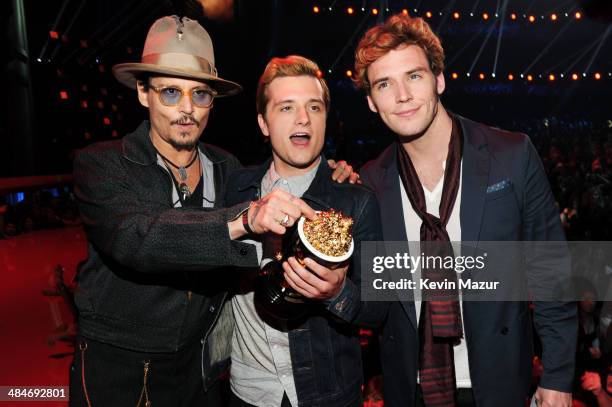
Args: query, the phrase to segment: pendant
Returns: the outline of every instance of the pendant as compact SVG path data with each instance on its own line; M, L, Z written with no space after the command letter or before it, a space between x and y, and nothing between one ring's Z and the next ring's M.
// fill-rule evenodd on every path
M186 183L182 182L179 185L179 190L182 195L183 195L183 199L187 199L191 194L191 192L189 188Z
M188 177L187 172L185 167L182 166L178 168L178 171L181 181L185 181L187 178Z

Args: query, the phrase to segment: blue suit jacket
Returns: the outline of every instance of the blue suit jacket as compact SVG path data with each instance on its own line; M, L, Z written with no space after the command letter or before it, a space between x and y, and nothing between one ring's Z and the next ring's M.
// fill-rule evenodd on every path
M526 135L507 132L455 116L461 127L464 140L460 218L462 241L536 241L565 240L548 181L536 151ZM531 318L527 302L467 302L463 303L463 317L473 391L478 407L497 406L519 407L524 405L530 383L533 340ZM385 406L411 406L415 404L418 358L418 339L415 307L413 302L399 300L391 304L381 337L381 355L384 378ZM575 303L535 302L535 325L543 344L544 373L540 385L546 388L570 392L574 373L574 360L577 326ZM403 241L407 239L404 224L399 177L396 159L398 144L394 143L376 159L367 164L360 173L364 183L375 190L380 205L384 239L388 241ZM525 276L542 280L561 272L550 264L537 264L537 259L525 266Z

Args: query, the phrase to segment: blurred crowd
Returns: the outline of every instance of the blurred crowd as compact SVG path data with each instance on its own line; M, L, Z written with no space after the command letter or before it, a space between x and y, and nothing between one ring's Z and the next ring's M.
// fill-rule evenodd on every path
M612 238L612 121L595 122L584 120L572 120L553 117L528 123L516 123L511 127L529 134L541 157L561 213L561 218L568 240L607 241Z
M23 199L11 205L6 196L0 196L0 239L12 237L37 230L61 228L67 226L73 226L81 224L75 199L72 193L67 191L45 190L23 193Z

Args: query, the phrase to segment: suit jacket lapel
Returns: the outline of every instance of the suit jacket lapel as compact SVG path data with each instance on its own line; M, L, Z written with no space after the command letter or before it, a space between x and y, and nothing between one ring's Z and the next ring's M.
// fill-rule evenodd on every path
M484 209L485 199L490 167L490 158L485 135L470 121L460 116L455 115L454 117L460 122L464 141L464 146L462 166L462 183L460 217L461 233L461 240L467 242L477 242L479 239Z
M407 236L405 228L405 222L403 214L402 202L399 175L396 162L398 143L393 143L391 147L385 151L386 156L383 160L386 164L383 168L382 187L378 197L380 206L383 210L381 216L383 231L383 235L386 241L407 241ZM417 326L415 306L413 301L408 300L402 296L399 299L401 304L408 316L415 330L417 330ZM407 245L405 250L408 251ZM400 292L398 291L398 297Z

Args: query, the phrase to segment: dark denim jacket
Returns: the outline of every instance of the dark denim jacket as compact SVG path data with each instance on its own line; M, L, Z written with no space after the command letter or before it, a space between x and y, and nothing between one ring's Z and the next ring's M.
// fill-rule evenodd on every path
M332 208L354 217L353 235L355 248L346 282L342 291L335 299L312 306L308 318L289 332L289 340L294 379L300 406L362 406L361 386L363 381L361 355L357 325L373 326L381 323L386 311L386 304L360 301L360 275L361 241L381 241L380 218L378 204L373 192L363 186L346 183L340 184L331 180L331 171L323 157L311 186L301 198L316 210L328 210ZM227 188L226 205L258 199L261 181L270 165L270 160L261 166L241 169L233 172Z

